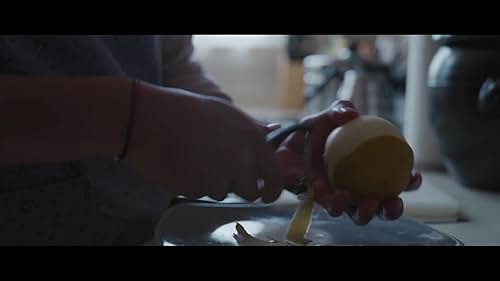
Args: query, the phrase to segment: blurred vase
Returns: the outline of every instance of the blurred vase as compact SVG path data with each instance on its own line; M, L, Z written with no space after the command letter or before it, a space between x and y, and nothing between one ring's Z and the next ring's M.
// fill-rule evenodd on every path
M500 191L500 173L498 169L500 163L500 36L435 36L434 39L441 45L433 59L429 69L428 84L430 92L430 111L432 130L443 158L445 166L451 175L464 185L475 188Z

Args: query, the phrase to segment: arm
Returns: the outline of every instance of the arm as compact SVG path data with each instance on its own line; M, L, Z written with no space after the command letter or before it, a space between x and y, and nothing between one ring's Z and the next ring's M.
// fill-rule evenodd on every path
M127 132L130 128L130 137L128 141L128 151L123 160L137 173L147 181L158 184L173 193L190 197L210 196L221 201L230 190L251 202L261 195L266 202L275 200L281 191L280 179L272 149L265 142L260 131L248 116L222 99L202 96L176 88L162 87L143 82L137 90L133 105L135 112L131 120L131 100L132 81L126 78L100 77L82 77L0 76L0 165L79 160L99 157L111 159L121 154L126 144ZM265 187L258 190L255 184L258 177L264 179Z
M220 88L204 71L201 65L193 59L193 55L194 47L192 43L192 36L180 35L172 36L161 36L160 41L162 57L161 63L162 65L162 81L165 86L184 89L198 94L219 97L231 101L231 98L224 93Z
M28 163L41 162L64 161L97 157L107 157L111 158L119 155L124 145L129 116L132 85L132 81L125 78L101 77L57 77L0 75L0 164Z

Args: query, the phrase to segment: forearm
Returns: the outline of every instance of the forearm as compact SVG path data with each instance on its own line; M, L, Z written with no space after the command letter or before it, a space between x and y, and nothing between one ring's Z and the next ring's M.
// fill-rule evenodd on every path
M96 157L115 157L122 151L125 141L130 109L132 81L125 78L101 77L75 77L61 76L57 77L25 76L10 76L0 75L0 164L6 164L63 161L75 160Z

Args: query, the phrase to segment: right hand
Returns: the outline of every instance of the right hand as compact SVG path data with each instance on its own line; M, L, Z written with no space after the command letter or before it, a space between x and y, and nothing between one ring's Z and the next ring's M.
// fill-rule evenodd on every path
M164 187L174 194L194 198L208 196L216 200L223 200L230 191L247 200L254 201L261 197L264 202L271 202L277 199L282 190L280 171L274 158L272 146L265 142L264 133L251 118L227 102L220 99L201 96L183 90L160 87L142 82L137 92L135 117L132 124L132 132L129 142L128 151L125 159L134 170L145 179ZM258 178L263 180L263 187L259 189L257 185Z

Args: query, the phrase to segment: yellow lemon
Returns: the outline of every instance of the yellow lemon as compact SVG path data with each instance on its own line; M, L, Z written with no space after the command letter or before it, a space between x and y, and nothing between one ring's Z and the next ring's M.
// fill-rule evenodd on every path
M328 173L330 184L336 188L349 190L354 197L382 200L388 197L399 195L408 184L410 179L413 166L414 156L412 150L397 128L389 122L379 117L367 116L361 116L336 129L329 135L325 144L324 158Z

